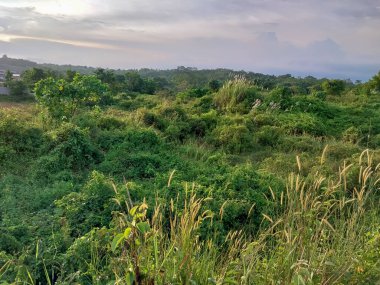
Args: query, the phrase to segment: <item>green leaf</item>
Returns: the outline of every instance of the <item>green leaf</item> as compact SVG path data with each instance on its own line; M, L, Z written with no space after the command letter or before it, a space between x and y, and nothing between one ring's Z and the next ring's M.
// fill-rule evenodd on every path
M223 284L239 284L237 281L232 278L229 277L223 280Z
M133 271L131 270L129 270L126 275L126 280L125 280L127 285L133 285L135 279L135 275Z
M125 229L124 234L124 238L127 239L130 237L132 229L129 227Z
M136 212L138 208L138 206L136 206L132 208L129 212L131 216L135 216Z
M122 241L124 238L124 234L117 234L114 238L112 242L111 247L112 251L115 251L118 246Z
M150 230L150 226L148 222L138 222L136 226L142 234L143 234L149 231Z

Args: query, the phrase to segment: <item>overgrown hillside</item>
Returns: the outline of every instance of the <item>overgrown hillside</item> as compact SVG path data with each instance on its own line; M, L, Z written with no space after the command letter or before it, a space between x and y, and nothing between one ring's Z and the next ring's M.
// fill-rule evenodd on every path
M0 98L0 274L1 284L378 284L380 280L380 215L379 211L380 115L380 73L367 83L355 83L339 80L319 80L312 77L273 76L224 70L200 71L184 68L171 71L142 70L125 72L98 69L91 75L80 75L70 70L62 73L35 68L24 71L22 76L23 92ZM6 84L15 84L10 78Z

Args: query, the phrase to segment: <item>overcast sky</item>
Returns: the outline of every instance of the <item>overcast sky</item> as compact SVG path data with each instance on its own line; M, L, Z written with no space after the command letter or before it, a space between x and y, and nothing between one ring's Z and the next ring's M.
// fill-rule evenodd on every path
M290 73L299 76L308 75L360 79L366 80L380 70L380 0L159 0L0 0L0 54L42 62L65 64L73 64L114 68L175 68L180 65L202 68L228 68L274 74Z

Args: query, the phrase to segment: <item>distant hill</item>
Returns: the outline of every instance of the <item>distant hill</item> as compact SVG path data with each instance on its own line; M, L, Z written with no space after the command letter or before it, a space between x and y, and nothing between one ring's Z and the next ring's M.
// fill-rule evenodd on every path
M9 70L14 73L20 73L30 68L36 67L39 65L36 63L28 60L20 59L16 59L10 58L5 55L3 55L0 59L0 70Z
M112 70L117 75L122 75L128 72L137 72L143 78L157 78L161 80L161 84L175 86L175 91L182 91L191 88L202 88L208 85L210 81L215 80L223 82L236 76L242 76L252 81L261 88L270 89L278 85L285 86L292 86L296 85L307 94L307 88L320 83L325 79L319 79L309 76L303 78L299 78L294 77L290 74L278 75L280 76L261 74L263 73L247 72L242 70L238 71L234 70L221 68L215 69L198 69L194 67L188 67L180 66L175 69L170 69L162 70L145 68L139 69ZM21 73L26 70L34 67L56 71L59 73L64 73L68 70L72 70L84 74L91 74L95 72L97 68L85 66L51 64L45 63L41 64L31 61L23 59L18 59L10 58L4 55L0 59L0 70L9 70L14 73Z
M23 59L16 59L7 57L7 55L3 55L0 59L0 70L9 70L14 73L21 73L26 70L35 67L54 70L56 71L63 72L70 69L84 74L92 73L96 69L92 67L82 66L65 65L49 64L41 64L31 61Z

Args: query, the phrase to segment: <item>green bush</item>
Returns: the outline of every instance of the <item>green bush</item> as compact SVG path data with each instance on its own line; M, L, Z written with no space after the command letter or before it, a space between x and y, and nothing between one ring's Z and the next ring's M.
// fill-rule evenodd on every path
M176 141L183 142L188 136L190 132L191 128L191 126L186 122L182 122L178 121L171 124L165 129L164 134L169 141Z
M286 110L291 109L292 105L292 99L291 101L292 94L291 90L289 88L285 87L276 87L276 88L272 90L269 94L269 96L265 98L265 101L268 107L268 108L277 109L277 105L281 110Z
M321 153L323 149L322 144L322 140L320 140L312 136L308 135L294 136L288 136L290 135L282 137L281 144L277 145L279 149L284 152L289 152L302 153L306 152L315 153Z
M183 121L187 121L188 120L188 116L185 110L182 108L178 106L168 106L158 109L158 113L161 117L173 122Z
M370 137L369 142L369 146L373 148L373 149L377 149L380 148L380 134L376 134L376 135Z
M62 215L68 222L72 231L71 235L77 237L85 234L95 227L107 226L112 218L111 213L115 205L111 198L114 197L115 193L109 180L101 173L93 171L90 176L87 182L79 192L73 192L56 201L55 203L60 210Z
M103 130L111 130L122 129L126 126L125 122L122 121L114 117L108 116L104 117L102 116L98 121L98 127Z
M105 161L99 165L99 170L108 174L118 177L124 177L129 180L130 179L143 179L150 178L154 177L157 172L162 171L164 163L158 154L154 154L142 152L131 152L131 150L121 147L110 152L106 156Z
M359 142L361 135L360 136L360 131L355 127L350 127L344 131L342 135L342 139L345 143L346 142L354 144Z
M256 134L255 132L255 136L257 139L258 143L264 146L269 146L274 147L278 144L280 143L281 135L282 137L282 132L281 128L272 126L263 126Z
M240 153L248 150L252 147L253 143L253 136L245 125L239 125L225 125L217 126L211 133L208 139L213 144L217 147L219 147L228 152L235 153Z
M154 113L145 109L142 109L138 111L138 116L143 123L147 126L151 126L159 130L163 131L167 126L168 122L161 117L161 116Z
M58 179L71 180L72 176L71 172L77 173L86 169L91 165L98 163L102 160L102 156L100 152L91 142L87 132L71 124L64 123L60 128L53 132L51 134L52 139L45 147L46 154L40 157L34 164L32 177L37 181L44 183Z
M4 251L5 252L11 254L17 253L21 250L22 246L22 244L13 236L7 233L2 231L1 233L0 231L0 252Z
M38 154L39 150L44 142L44 138L42 130L31 125L26 125L17 118L12 118L9 116L0 116L0 146L1 144L5 145L5 148L12 148L15 152L20 153Z
M311 114L305 113L287 113L289 114L284 113L279 115L276 120L276 125L286 130L289 134L296 135L308 134L316 136L322 136L326 134L326 127L321 120L317 117Z
M111 145L109 151L106 153L104 161L99 166L99 168L102 172L115 175L119 177L124 177L129 179L134 178L140 178L142 179L154 177L157 171L169 168L170 162L165 163L165 154L163 151L164 146L162 141L153 130L129 130L125 132L121 143Z
M58 279L58 284L67 284L75 282L78 284L88 285L95 284L104 284L109 283L110 279L113 278L113 273L109 268L110 254L108 244L110 244L112 240L111 231L104 228L99 229L94 227L91 231L76 239L71 245L64 255L62 267L65 274ZM92 264L87 261L91 260L96 264Z
M314 91L312 94L312 96L322 101L325 101L327 96L326 92L322 91Z

